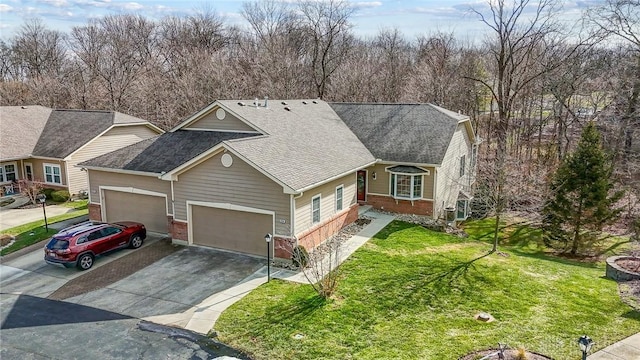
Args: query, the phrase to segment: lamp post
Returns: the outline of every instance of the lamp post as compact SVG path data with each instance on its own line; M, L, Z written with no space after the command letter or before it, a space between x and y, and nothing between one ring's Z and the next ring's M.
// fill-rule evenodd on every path
M582 360L586 360L587 359L587 355L593 345L593 340L587 336L583 335L578 339L578 343L581 351L582 351Z
M273 238L273 236L269 233L267 233L264 238L267 244L267 258L268 264L267 262L268 278L268 283L270 280L270 268L271 248L271 242Z
M45 205L46 199L46 195L44 194L39 194L37 195L37 199L41 204L42 202L45 225L46 232L48 232L48 226L46 212Z

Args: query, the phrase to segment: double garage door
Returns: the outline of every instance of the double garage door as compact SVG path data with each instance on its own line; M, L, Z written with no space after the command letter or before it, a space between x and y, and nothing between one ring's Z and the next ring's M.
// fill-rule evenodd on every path
M145 225L148 231L166 234L168 232L167 223L166 197L146 195L128 192L104 190L104 197L106 221L111 222L130 220L139 222Z
M267 246L264 238L267 233L273 233L273 215L260 213L196 205L191 205L191 211L190 226L192 226L192 243L196 245L217 248L259 256L266 256Z

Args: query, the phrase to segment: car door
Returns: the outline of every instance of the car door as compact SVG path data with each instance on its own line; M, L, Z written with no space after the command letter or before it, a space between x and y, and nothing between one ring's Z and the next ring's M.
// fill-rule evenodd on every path
M126 246L128 239L124 238L122 229L114 226L109 226L102 229L103 236L106 238L105 240L107 244L107 249L106 251Z
M95 254L97 255L102 253L108 250L109 246L107 241L107 237L104 236L103 232L103 228L100 228L93 231L87 235L87 248Z

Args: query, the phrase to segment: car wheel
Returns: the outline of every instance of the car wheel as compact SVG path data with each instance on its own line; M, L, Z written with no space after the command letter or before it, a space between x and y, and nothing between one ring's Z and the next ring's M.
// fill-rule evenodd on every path
M143 238L138 234L133 234L130 240L130 247L134 249L136 249L142 246L143 242Z
M77 265L80 270L87 270L91 268L94 262L94 258L93 255L89 254L84 254L80 256L78 260Z

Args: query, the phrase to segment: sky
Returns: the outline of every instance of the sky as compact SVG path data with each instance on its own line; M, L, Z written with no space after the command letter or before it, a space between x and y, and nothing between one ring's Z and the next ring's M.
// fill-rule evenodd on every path
M27 19L40 18L49 29L59 30L68 33L73 27L86 24L89 19L101 17L106 15L127 13L138 14L156 20L168 15L185 16L207 9L214 11L225 19L225 23L245 27L249 26L240 14L244 0L174 1L156 0L0 0L0 39L9 40ZM454 33L460 40L476 40L488 32L487 26L481 23L477 14L473 13L471 9L486 9L488 0L347 0L356 10L351 20L354 26L353 31L361 37L373 37L382 29L399 29L408 39L439 32ZM560 18L566 22L572 22L580 18L581 11L605 0L556 0L563 8L559 10ZM293 3L298 0L281 0ZM538 0L530 0L534 3Z

